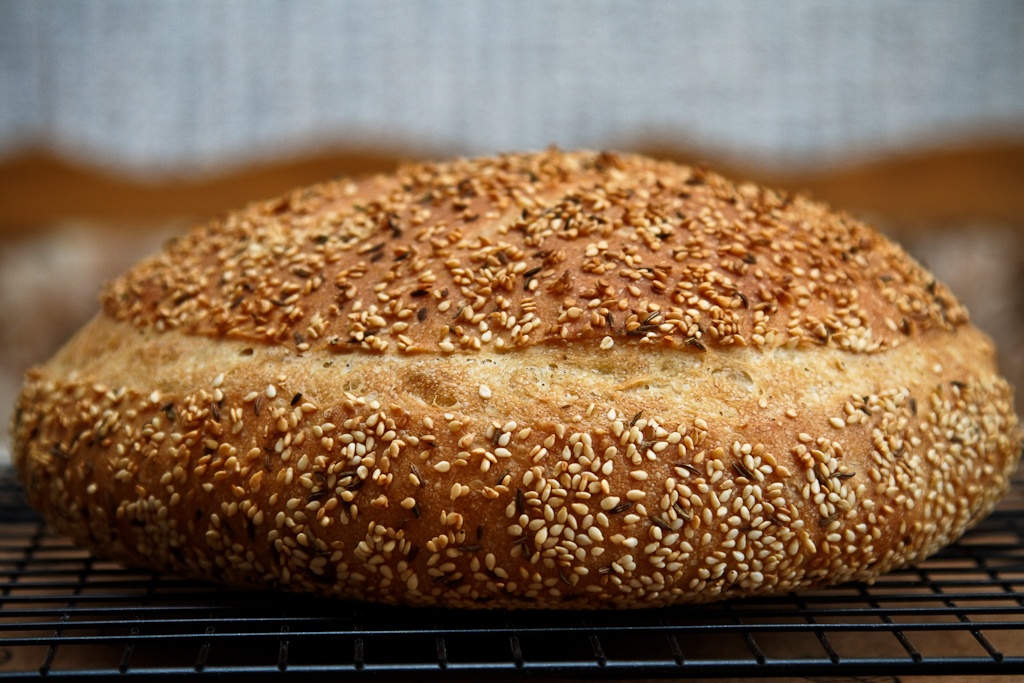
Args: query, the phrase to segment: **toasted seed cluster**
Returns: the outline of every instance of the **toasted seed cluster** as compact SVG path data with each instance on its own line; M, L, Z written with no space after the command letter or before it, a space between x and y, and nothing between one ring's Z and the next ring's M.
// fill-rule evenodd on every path
M966 312L943 285L870 227L799 196L782 195L750 184L738 186L712 173L641 158L553 152L411 167L390 178L364 182L340 181L300 191L200 228L115 282L102 298L107 314L138 326L289 346L300 352L319 350L408 354L499 351L545 343L595 339L604 351L616 344L652 343L697 352L713 347L826 345L859 353L887 349L922 330L950 329L967 322Z
M990 511L1005 490L1022 446L1011 390L995 371L991 345L944 287L873 229L804 199L728 182L708 172L638 158L553 152L407 168L395 176L325 185L252 207L182 238L111 285L101 314L46 366L30 371L14 420L15 456L29 497L56 529L108 558L235 585L261 586L392 603L462 607L640 607L713 600L870 578L935 551Z

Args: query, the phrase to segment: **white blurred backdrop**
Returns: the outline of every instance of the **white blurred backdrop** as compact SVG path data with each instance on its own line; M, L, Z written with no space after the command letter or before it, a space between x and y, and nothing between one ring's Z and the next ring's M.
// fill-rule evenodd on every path
M82 0L75 2L0 0L0 156L28 147L44 147L79 160L148 175L192 173L329 147L361 145L442 154L476 154L523 148L632 146L654 140L724 157L773 163L816 165L972 136L1024 136L1024 3L1013 0L771 0L699 1L543 0L370 0L285 2L273 0Z

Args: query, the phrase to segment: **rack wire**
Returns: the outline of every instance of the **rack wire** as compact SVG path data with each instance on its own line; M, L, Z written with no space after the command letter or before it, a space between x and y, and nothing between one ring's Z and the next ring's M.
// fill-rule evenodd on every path
M921 564L880 578L874 585L855 583L830 589L690 607L622 612L476 612L402 608L241 591L122 567L97 558L52 534L25 502L10 471L0 470L0 677L216 676L255 679L481 678L647 678L1024 674L1024 482L1018 481L997 511L954 545Z

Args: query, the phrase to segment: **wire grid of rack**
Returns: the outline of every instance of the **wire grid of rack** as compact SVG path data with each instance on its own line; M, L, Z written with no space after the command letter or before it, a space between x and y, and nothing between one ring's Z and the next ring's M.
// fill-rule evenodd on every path
M850 584L832 589L690 607L622 612L469 612L385 607L266 593L240 592L198 582L124 568L96 558L48 532L36 514L26 506L10 471L0 471L0 677L75 677L213 675L251 679L478 678L646 678L1024 674L1024 482L1018 481L997 511L958 542L920 565L882 577L874 585Z

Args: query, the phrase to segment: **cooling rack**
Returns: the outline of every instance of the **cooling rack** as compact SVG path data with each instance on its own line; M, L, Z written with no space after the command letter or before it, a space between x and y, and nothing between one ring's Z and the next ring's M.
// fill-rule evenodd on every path
M211 676L252 680L318 680L498 678L565 679L602 678L629 679L717 677L964 675L1024 673L1024 483L1018 482L997 511L953 546L917 566L882 577L874 585L852 584L832 589L692 607L626 612L471 612L394 608L234 590L125 568L96 558L50 533L25 503L10 471L0 469L0 677L62 677L77 678Z

